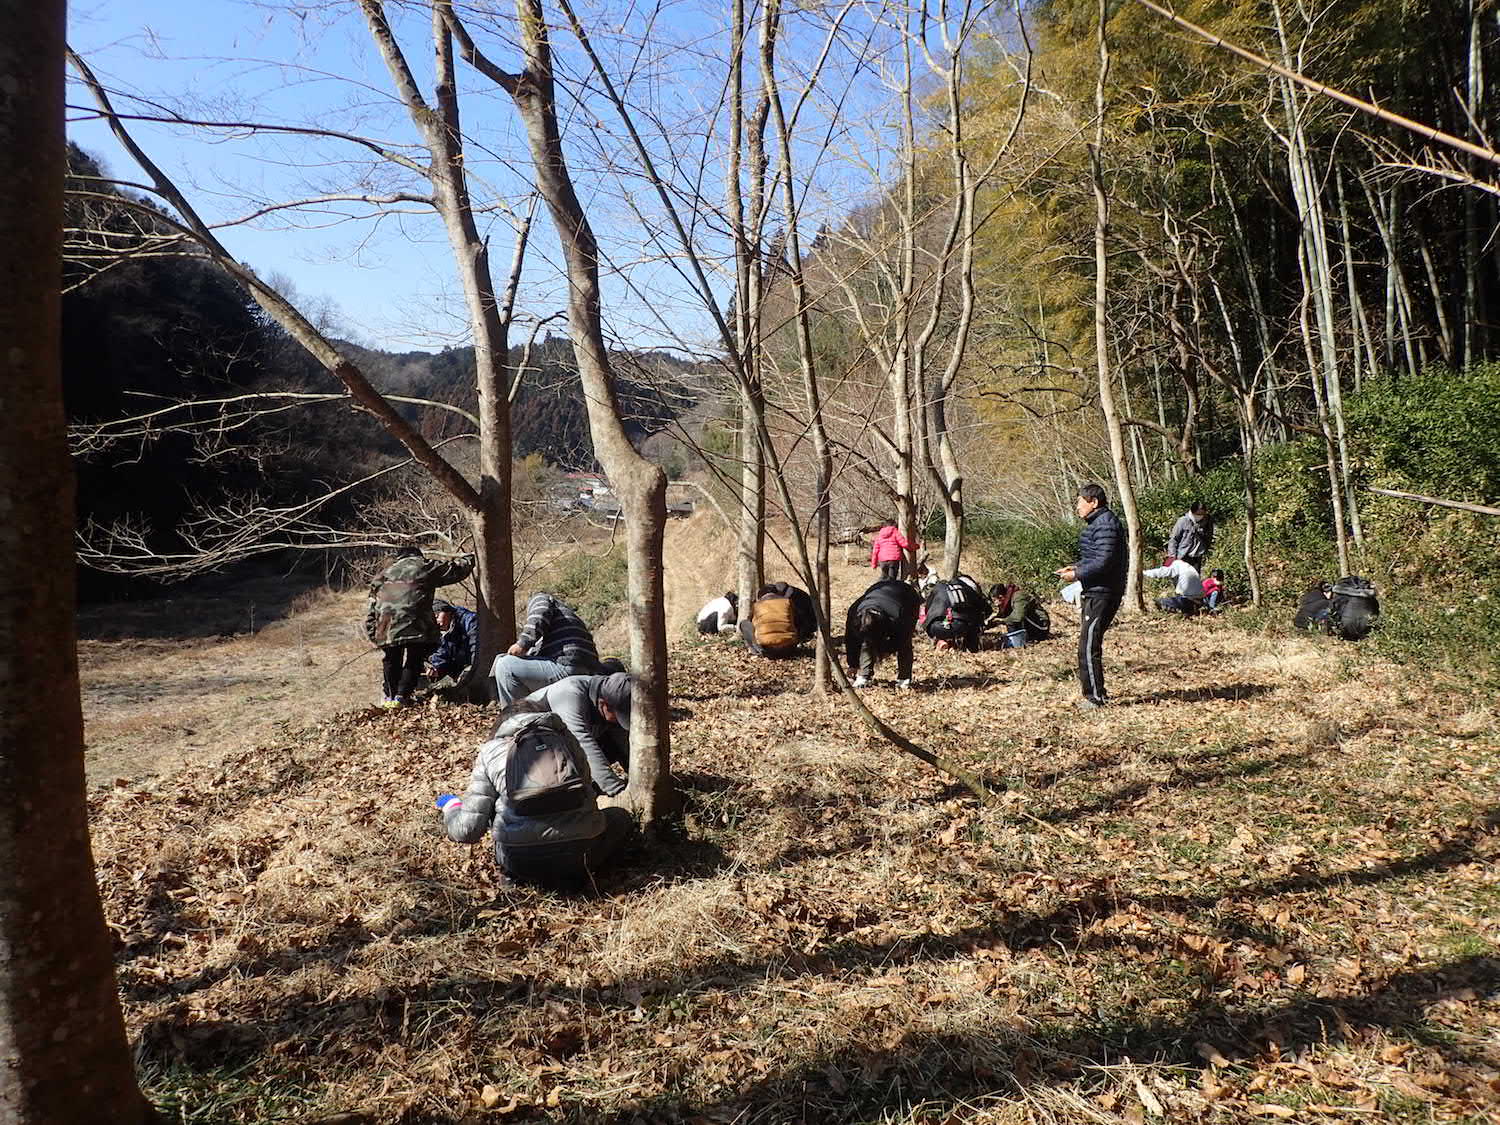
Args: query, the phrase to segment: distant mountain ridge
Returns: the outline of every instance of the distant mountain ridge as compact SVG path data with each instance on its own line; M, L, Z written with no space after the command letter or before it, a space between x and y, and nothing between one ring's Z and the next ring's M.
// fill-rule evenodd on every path
M517 458L539 453L548 463L566 469L593 469L595 465L585 403L569 340L551 334L534 347L530 364L512 403L512 454ZM617 383L627 433L638 446L699 401L698 386L707 368L661 351L638 352L615 352ZM387 352L344 343L350 355L381 391L451 404L471 413L478 409L473 347L447 348L439 352ZM404 410L434 438L460 431L462 420L439 411L406 406ZM520 362L521 348L512 349L512 362Z

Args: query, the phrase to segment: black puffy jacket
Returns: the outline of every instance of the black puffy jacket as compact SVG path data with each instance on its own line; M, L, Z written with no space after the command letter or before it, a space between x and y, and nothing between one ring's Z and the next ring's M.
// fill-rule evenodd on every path
M1120 594L1125 590L1128 552L1124 530L1114 512L1106 507L1100 506L1086 518L1086 525L1081 535L1079 545L1079 560L1075 568L1075 577L1085 591L1092 589L1105 589Z

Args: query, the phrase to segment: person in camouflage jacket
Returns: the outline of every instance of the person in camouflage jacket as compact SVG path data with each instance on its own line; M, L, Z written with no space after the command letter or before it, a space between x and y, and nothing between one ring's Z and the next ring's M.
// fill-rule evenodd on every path
M399 549L395 559L372 585L365 629L367 638L384 651L384 707L408 706L428 656L436 650L441 638L433 613L434 592L439 587L463 580L474 570L475 557L464 554L449 561L426 558L416 547Z

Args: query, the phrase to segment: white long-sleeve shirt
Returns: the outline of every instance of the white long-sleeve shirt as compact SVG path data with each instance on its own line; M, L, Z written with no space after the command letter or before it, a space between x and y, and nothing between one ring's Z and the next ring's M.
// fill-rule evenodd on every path
M1179 559L1168 566L1149 569L1143 572L1146 578L1171 578L1176 582L1175 594L1200 601L1205 597L1200 573L1189 564Z

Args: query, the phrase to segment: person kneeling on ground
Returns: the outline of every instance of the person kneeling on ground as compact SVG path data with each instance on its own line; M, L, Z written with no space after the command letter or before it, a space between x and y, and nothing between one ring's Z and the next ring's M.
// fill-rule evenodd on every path
M1142 575L1147 578L1169 578L1175 581L1175 594L1156 599L1156 604L1162 611L1181 613L1186 616L1196 616L1202 608L1204 599L1204 587L1198 570L1182 558L1173 559L1169 557L1162 566L1145 570Z
M952 580L941 580L936 583L927 599L922 618L923 629L934 641L939 651L960 647L966 652L978 652L989 605L976 579L967 575L960 575Z
M766 584L759 590L747 616L739 622L739 630L747 646L758 655L768 657L784 657L794 655L800 645L811 638L817 629L815 610L809 593L784 582Z
M367 638L383 650L384 697L380 706L390 709L410 705L427 658L439 647L440 636L432 608L436 588L461 581L473 571L476 560L472 554L461 555L449 561L426 558L417 547L403 547L370 588L369 604L364 627Z
M1225 572L1221 569L1215 569L1203 582L1203 587L1205 598L1205 607L1210 613L1215 614L1222 612L1227 595L1225 580Z
M897 659L897 688L910 688L913 663L913 637L921 604L919 595L909 584L893 579L882 579L873 584L850 606L847 614L845 640L846 664L850 672L858 672L853 684L858 689L873 683L876 664L882 658L894 652Z
M462 797L443 793L436 800L448 838L459 843L476 843L492 825L496 861L508 879L560 890L579 889L615 855L633 825L631 815L620 807L599 808L582 749L557 714L531 712L503 716L490 738L480 746L467 791Z
M698 613L696 620L697 632L702 635L711 635L735 632L738 619L738 594L731 591L706 603Z
M498 700L503 707L529 693L569 676L599 673L600 664L592 633L574 610L552 594L539 592L528 600L526 625L515 643L494 661L491 672Z
M473 655L478 649L478 615L468 608L456 606L446 601L434 601L433 612L441 637L437 650L429 657L424 673L428 681L428 692L453 702L470 702L473 697Z
M989 594L993 610L987 625L995 625L1001 632L1000 648L1023 648L1027 643L1043 639L1050 630L1050 621L1035 596L1014 584L997 584L990 587Z
M625 791L628 776L630 719L633 681L628 673L619 672L607 675L571 676L542 688L514 704L512 712L545 710L557 716L582 749L593 784L604 796L613 797ZM627 774L623 777L613 769L618 764Z

